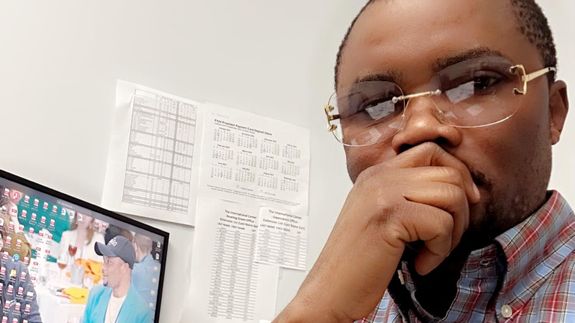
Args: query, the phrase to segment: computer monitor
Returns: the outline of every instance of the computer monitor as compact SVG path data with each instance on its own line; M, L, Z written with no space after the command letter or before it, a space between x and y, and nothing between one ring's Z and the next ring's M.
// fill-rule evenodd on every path
M0 310L0 323L58 323L103 322L103 318L110 315L121 323L159 322L160 308L169 234L153 227L25 179L0 169Z

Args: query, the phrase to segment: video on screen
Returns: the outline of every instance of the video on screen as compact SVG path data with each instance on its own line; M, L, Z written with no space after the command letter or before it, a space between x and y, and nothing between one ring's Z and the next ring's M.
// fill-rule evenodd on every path
M0 323L52 323L109 322L153 322L158 317L155 312L159 310L158 295L161 291L161 279L162 265L165 261L165 237L139 226L136 221L126 221L119 217L113 217L73 204L58 197L0 177L0 305L2 310Z

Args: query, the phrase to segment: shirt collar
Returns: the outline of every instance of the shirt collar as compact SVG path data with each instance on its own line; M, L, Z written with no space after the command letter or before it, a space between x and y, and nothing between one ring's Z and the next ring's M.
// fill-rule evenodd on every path
M566 259L575 249L575 224L573 212L563 197L557 191L552 191L546 203L538 210L522 222L498 236L493 244L471 252L462 270L462 277L469 275L484 279L494 279L500 283L501 289L497 288L499 296L501 301L515 308L520 307L530 299L537 290L537 285L543 282L546 275L539 269L535 271L535 266L545 263L544 269L550 273ZM405 261L400 265L402 278L405 282L405 287L411 294L411 301L419 315L430 321L439 321L425 311L414 299L415 286ZM401 288L390 287L389 292L396 301L400 301L397 297ZM493 270L484 270L491 267Z

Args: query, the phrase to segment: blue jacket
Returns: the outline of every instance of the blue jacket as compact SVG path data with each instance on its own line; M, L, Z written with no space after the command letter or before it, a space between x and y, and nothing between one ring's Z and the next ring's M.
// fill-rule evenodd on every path
M152 312L148 307L143 299L135 289L131 285L128 293L122 305L116 322L121 323L151 323L154 317ZM97 285L91 289L84 313L83 323L104 323L107 308L112 292L112 288L101 285Z
M132 272L132 285L141 295L148 305L152 304L151 308L155 308L159 283L160 263L153 259L152 255L146 255L140 263L135 263Z

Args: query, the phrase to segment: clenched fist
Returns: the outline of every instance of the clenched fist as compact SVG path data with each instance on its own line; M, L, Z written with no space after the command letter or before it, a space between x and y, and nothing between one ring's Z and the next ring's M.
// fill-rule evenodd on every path
M386 161L368 168L358 176L321 254L294 299L275 321L311 321L318 322L351 321L368 315L380 301L399 263L406 245L411 242L422 241L423 245L415 259L415 268L419 274L424 275L436 268L458 244L469 223L469 205L479 201L480 195L468 169L463 163L434 143L426 142L410 149Z

